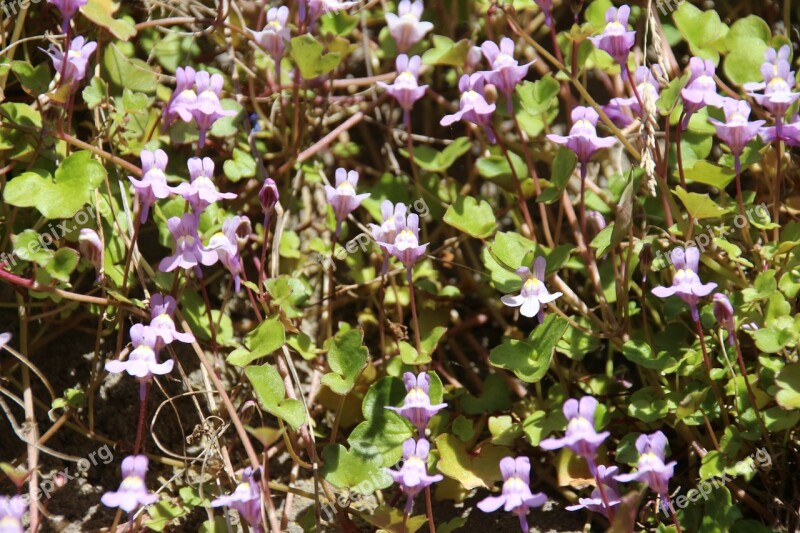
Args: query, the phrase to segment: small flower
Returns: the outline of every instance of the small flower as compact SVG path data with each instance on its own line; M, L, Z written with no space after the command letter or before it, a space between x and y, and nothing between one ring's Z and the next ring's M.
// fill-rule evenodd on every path
M468 73L472 73L476 70L479 65L481 61L483 56L481 47L475 46L471 46L468 51L465 58L464 71Z
M264 182L259 192L259 202L266 217L273 211L275 205L278 203L280 195L275 181L271 178L267 177Z
M730 345L734 345L735 341L735 328L734 311L731 303L727 296L721 293L716 293L713 295L714 309L714 315L719 325L727 330L728 334L728 341Z
M595 47L608 53L615 61L621 65L627 64L628 57L631 49L635 43L636 32L627 30L630 7L627 5L623 5L618 9L614 7L609 8L605 15L606 25L601 35L589 38Z
M253 36L258 44L263 47L272 58L274 62L278 65L284 55L286 42L290 41L291 35L291 30L287 24L289 14L289 10L287 6L269 8L267 12L266 17L266 24L263 30L259 32L252 32Z
M81 7L85 6L88 2L88 0L48 0L48 3L58 8L62 15L62 33L68 33L69 25L71 20Z
M356 170L347 171L343 168L338 168L335 173L335 188L329 185L325 185L327 200L333 209L337 222L336 234L339 235L342 223L347 217L351 213L360 206L361 202L371 194L367 193L356 195L355 190L358 183L359 175Z
M545 17L545 25L549 27L553 27L552 6L552 0L534 0L537 5L543 13Z
M642 117L642 110L636 95L624 98L612 98L606 106L603 106L604 111L615 124L621 127L628 127L633 121L621 111L628 108L633 112L634 116ZM660 95L660 87L651 69L645 66L639 66L633 74L636 90L643 102L648 98L655 103L658 99ZM660 70L657 64L654 68Z
M95 230L88 228L82 228L79 233L79 249L82 256L93 265L98 272L102 272L103 268L104 254L104 249L103 244L99 236Z
M123 480L116 492L107 492L102 496L101 501L106 507L116 507L131 513L140 507L152 504L158 501L158 496L147 491L145 477L148 467L148 458L143 455L126 456L121 465Z
M168 345L177 340L184 343L192 343L195 339L191 332L179 332L176 328L174 321L174 313L177 307L175 299L170 295L165 296L156 292L150 297L151 320L149 327L155 333L157 340L154 350L158 353L164 345Z
M194 88L195 84L196 72L192 67L178 67L176 71L176 87L171 96L170 100L164 110L163 125L164 131L170 125L179 117L185 122L189 122L193 119L192 111L197 101L197 95Z
M0 350L1 350L10 342L12 338L12 334L8 332L2 332L4 333L0 333Z
M205 71L201 71L196 73L195 86L197 100L192 110L192 114L199 130L199 144L200 148L204 147L207 132L216 121L220 118L236 115L236 111L230 110L224 110L221 105L220 96L224 80L220 74L211 75Z
M747 101L730 98L724 98L723 108L726 120L722 122L712 118L708 120L715 125L717 136L728 145L734 155L740 156L748 142L754 139L765 122L762 120L750 122L749 120L751 109Z
M459 89L462 93L460 98L459 109L456 113L443 117L439 123L443 126L448 126L460 120L473 123L483 128L490 143L494 143L496 139L491 127L492 115L496 108L495 104L488 104L485 98L484 87L484 76L480 73L475 73L471 75L463 74L459 81Z
M592 473L596 473L596 451L610 434L607 430L599 434L595 428L595 413L598 403L596 399L590 396L584 396L581 400L569 399L564 403L563 412L568 422L565 436L561 438L549 438L540 442L539 446L546 450L553 450L565 447L584 458L587 462Z
M242 227L248 227L247 232L249 236L250 223L248 217L235 216L226 218L223 224L222 230L211 237L207 248L216 252L220 261L229 271L233 277L234 281L234 287L237 293L240 289L240 276L243 270L243 266L239 252L238 243L239 239L237 234Z
M636 441L636 447L640 454L637 464L637 472L628 474L616 475L615 479L621 482L638 481L647 483L649 487L666 501L669 502L668 484L673 474L676 462L664 463L667 439L660 430L650 435L640 435Z
M692 57L690 60L690 77L686 86L681 90L681 94L684 104L685 119L681 126L684 130L689 122L691 115L706 106L721 108L723 104L723 98L716 92L716 83L714 79L715 71L715 67L712 61L708 60L704 60L698 57Z
M518 516L521 528L524 533L528 532L527 514L530 509L542 506L548 499L544 493L533 494L530 489L530 461L528 457L505 457L500 462L500 469L504 480L501 496L488 496L476 504L478 508L487 513L495 511L502 506L506 512L511 512Z
M699 313L696 306L700 298L708 295L718 286L714 282L703 284L698 275L699 259L700 253L696 246L686 248L676 247L671 253L671 260L676 270L671 287L658 286L652 289L652 293L661 299L676 295L689 305L692 311L692 317L695 321L699 320Z
M789 62L790 46L785 44L778 52L771 48L765 52L765 61L760 68L764 81L763 83L747 83L744 87L757 102L772 113L778 121L783 120L785 114L789 107L800 97L800 93L792 92L795 82L795 77ZM764 90L763 94L756 94L756 90Z
M212 159L207 157L202 159L194 157L188 160L188 167L190 174L190 183L182 183L172 190L187 200L192 207L194 213L199 215L210 205L222 199L234 199L238 196L234 193L219 193L212 179L214 175L215 164Z
M48 50L44 51L51 57L55 70L63 77L61 81L65 84L71 84L74 88L85 78L89 59L97 47L97 43L90 41L87 42L83 36L77 36L72 41L69 49L66 55L66 66L64 63L64 53L51 44Z
M413 507L413 498L420 492L434 483L442 480L444 476L437 474L432 476L427 473L427 464L430 448L429 442L422 437L416 442L412 437L403 442L403 464L399 470L386 469L395 482L399 484L402 492L408 497L405 513L410 514Z
M402 53L407 51L415 44L422 40L428 32L432 30L434 26L431 22L421 21L424 6L422 0L401 0L398 5L398 14L386 12L385 17L390 34L394 38L398 51Z
M396 235L392 241L378 241L378 244L387 252L398 259L408 270L407 276L410 283L411 275L411 270L424 254L429 243L420 245L419 240L419 216L416 214L409 214L405 217L398 217L398 213L396 209L395 214ZM389 233L386 237L392 237Z
M481 45L482 52L493 69L481 73L487 83L491 83L506 96L509 114L513 111L512 106L512 95L518 83L524 79L527 74L530 63L523 65L519 65L518 61L513 58L514 52L514 41L507 37L503 37L500 42L500 46L491 41L486 41Z
M168 161L167 153L159 149L154 152L142 149L141 156L143 177L139 180L129 175L129 178L139 198L140 208L140 223L144 223L147 220L151 206L159 199L167 198L170 194L171 190L167 183L165 171Z
M244 469L242 476L242 481L230 495L222 496L215 499L211 502L211 507L230 507L236 510L240 515L253 529L255 533L261 532L261 493L257 478L260 471L254 471L250 466Z
M429 394L430 384L430 377L425 371L416 376L412 372L407 372L403 374L403 379L407 392L403 405L399 407L386 406L386 408L395 412L408 419L418 430L423 436L425 428L432 417L439 411L448 405L444 403L432 405Z
M404 118L407 126L410 119L410 112L413 107L414 103L423 97L428 86L424 85L420 86L418 82L419 69L421 64L421 60L419 56L414 56L410 58L404 54L397 56L396 63L397 77L395 78L394 83L390 85L380 82L377 83L396 99L401 107L404 111Z
M616 143L616 138L612 137L601 138L597 136L596 126L599 116L593 108L578 106L571 113L573 124L567 137L548 133L547 138L553 142L567 147L575 153L582 167L582 172L585 172L586 164L598 150L611 147Z
M346 10L353 6L357 5L358 1L324 0L301 0L301 11L307 3L309 27L312 28L320 16L326 13L338 13L339 11Z
M604 487L605 495L608 501L608 506L612 510L621 503L618 484L615 477L618 473L618 467L614 466L608 467L600 464L597 468L599 478ZM570 511L585 509L601 514L610 520L610 514L603 501L602 494L599 487L595 487L592 492L590 498L579 498L579 504L564 507Z
M0 532L5 533L24 533L23 522L23 518L26 511L25 501L22 497L18 496L0 496Z
M395 240L400 230L400 223L406 219L406 206L401 203L395 205L389 200L384 200L381 205L382 221L381 225L369 224L373 239L378 243L394 243ZM386 246L380 245L381 250L386 254L381 274L383 275L387 272L390 253Z
M149 382L154 375L163 375L171 372L175 361L170 359L162 363L158 363L157 356L157 350L159 339L159 331L143 324L136 324L129 329L133 348L126 361L114 360L106 362L105 369L111 373L119 373L126 372L143 382Z
M533 264L533 275L528 267L519 267L516 272L522 280L523 284L519 295L504 295L500 300L509 307L520 307L520 313L524 316L531 318L537 315L540 323L544 319L543 306L562 296L562 292L549 293L544 283L546 268L546 259L541 256L536 258Z
M198 265L202 264L208 266L213 265L218 258L216 253L203 247L198 233L198 226L199 220L197 215L193 213L185 213L181 218L173 217L167 221L167 225L176 243L174 254L161 260L158 268L163 272L169 272L178 267L187 269L194 268L198 276L202 275Z

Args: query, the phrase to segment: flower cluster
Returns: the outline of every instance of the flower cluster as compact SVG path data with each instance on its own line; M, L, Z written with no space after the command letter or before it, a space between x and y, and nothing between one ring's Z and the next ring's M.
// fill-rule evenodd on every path
M164 127L168 127L177 117L187 123L194 121L199 131L199 148L204 147L208 130L220 118L236 115L235 111L223 109L220 98L224 80L220 74L210 74L205 71L196 71L190 67L183 68L179 67L176 72L177 85L174 92L164 111L163 119Z

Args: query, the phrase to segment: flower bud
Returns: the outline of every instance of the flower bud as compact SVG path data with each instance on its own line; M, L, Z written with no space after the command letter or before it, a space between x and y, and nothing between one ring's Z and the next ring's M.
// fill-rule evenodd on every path
M79 238L79 249L82 256L93 265L95 269L99 271L103 268L104 250L102 242L96 231L88 228L80 229Z
M270 214L279 200L279 194L277 186L275 182L272 178L267 177L259 193L259 200L265 215Z

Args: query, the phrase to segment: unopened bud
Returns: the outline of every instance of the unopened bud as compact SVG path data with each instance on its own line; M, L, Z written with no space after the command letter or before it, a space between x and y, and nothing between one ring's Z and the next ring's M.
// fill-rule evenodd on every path
M82 256L93 265L96 270L101 271L103 264L103 260L104 250L102 242L96 231L88 228L80 229L79 238L79 249Z
M241 250L247 243L252 233L252 227L249 218L245 216L241 216L240 220L235 232L237 241L238 248Z
M259 193L259 200L265 215L270 214L274 208L279 199L279 194L277 186L274 180L270 177L266 178L262 187Z

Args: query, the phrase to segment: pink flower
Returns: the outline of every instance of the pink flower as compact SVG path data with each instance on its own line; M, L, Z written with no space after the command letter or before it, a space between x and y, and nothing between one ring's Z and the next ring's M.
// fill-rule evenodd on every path
M712 61L706 59L705 61L698 57L692 57L690 60L690 77L686 87L681 90L681 96L684 102L684 112L686 116L681 126L684 130L687 126L691 115L706 106L710 106L720 108L723 104L723 99L716 91L716 83L714 79L715 71L715 67Z
M143 176L140 181L130 175L129 178L139 198L140 208L140 223L144 223L147 220L151 206L159 199L167 198L171 192L166 180L165 170L168 162L167 154L162 150L159 149L154 152L142 149L141 156Z
M199 130L199 147L204 147L207 132L216 121L220 118L237 115L234 110L224 110L221 105L220 96L224 80L220 74L211 75L205 71L201 71L196 74L195 84L197 96L197 100L192 112L195 121Z
M174 254L161 260L158 268L163 272L169 272L178 267L186 269L194 268L197 275L201 278L202 274L199 268L199 263L208 266L215 264L218 258L216 253L203 247L198 232L198 215L191 213L185 213L181 218L173 217L167 221L167 225L176 243Z
M328 202L333 209L335 217L337 221L336 234L338 236L340 232L342 223L355 209L359 207L362 201L371 195L367 193L356 195L355 191L358 183L359 175L356 170L347 171L343 168L338 168L335 173L335 188L329 185L325 186L326 194Z
M530 489L530 461L528 457L505 457L500 462L500 468L504 481L501 496L488 496L476 504L479 509L488 513L503 507L506 512L510 512L518 516L521 528L524 533L528 532L527 514L530 508L536 508L542 506L548 499L544 493L533 494Z
M777 121L782 121L788 108L800 97L800 93L792 91L795 84L795 74L791 70L791 66L789 62L790 50L789 45L784 45L778 52L771 48L765 52L765 61L760 68L764 81L763 83L749 83L744 86L751 96L762 106L770 111L775 117ZM763 89L763 95L753 92Z
M685 248L677 247L671 251L671 260L676 270L671 288L661 286L653 288L651 293L660 298L665 298L676 295L691 307L693 321L699 321L699 315L697 304L701 298L710 294L717 287L717 283L702 284L698 274L700 252L696 246Z
M727 330L728 334L728 341L730 345L735 345L735 326L734 309L728 297L721 293L716 293L713 295L714 309L714 315L719 325Z
M519 267L516 272L521 277L523 284L519 295L504 295L500 300L509 307L520 307L520 312L523 316L530 317L537 316L540 323L544 320L543 306L562 296L562 292L550 293L544 285L546 266L546 259L541 256L536 258L533 264L533 275L527 267Z
M612 98L607 105L602 107L611 120L620 127L626 127L634 121L622 112L625 109L630 109L636 117L642 117L642 110L636 95L624 98ZM650 68L643 66L639 66L633 74L636 85L636 89L643 102L647 96L654 104L660 96L660 87ZM656 64L654 68L660 71L660 67Z
M596 471L596 454L599 447L611 433L607 431L598 434L595 428L595 413L599 402L591 396L584 396L581 400L569 399L564 403L563 410L564 415L568 422L565 436L561 438L548 438L540 442L540 447L546 450L553 450L566 447L586 460L593 475Z
M103 271L104 251L103 243L95 230L88 228L82 228L79 233L79 249L82 256L93 265L95 269L99 272Z
M430 450L430 443L422 437L416 443L412 437L403 442L403 465L398 471L387 469L394 481L399 484L402 492L408 497L405 512L410 515L413 507L413 498L420 492L434 483L442 480L444 476L437 474L432 476L427 473L427 462Z
M284 55L286 42L290 41L291 35L291 30L287 24L289 13L288 6L272 7L267 11L266 18L266 24L263 30L259 32L252 32L253 36L258 44L263 47L275 62L277 67Z
M459 81L459 89L462 93L460 98L459 109L456 113L443 117L439 123L443 126L448 126L460 120L471 122L483 128L490 143L494 143L496 139L491 127L492 115L496 108L495 104L488 104L485 98L484 87L484 76L480 73L475 73L471 75L463 74Z
M636 32L627 30L630 7L627 5L622 5L619 9L612 7L606 12L605 19L607 23L602 34L597 37L588 37L595 47L608 53L618 64L622 65L626 64L631 49L635 43Z
M79 9L87 4L89 0L48 0L48 3L58 8L61 13L63 18L62 25L62 33L66 34L68 31L70 22Z
M599 116L595 110L589 107L576 106L571 115L573 125L567 137L553 134L546 135L548 139L555 143L565 146L575 153L582 167L582 174L585 174L586 164L598 150L613 146L616 142L616 138L612 137L601 138L597 136L596 126Z
M222 496L215 499L211 502L211 507L230 507L236 510L240 515L251 527L255 533L261 532L261 491L257 480L259 470L254 473L251 467L247 467L243 472L242 481L230 495Z
M238 242L239 238L238 232L242 228L246 228L247 237L250 233L250 223L248 217L233 216L226 219L223 224L222 231L218 232L209 239L208 249L216 252L220 261L229 271L233 277L234 281L234 287L237 293L240 289L240 276L243 270L243 266L239 252Z
M491 66L492 70L481 73L487 82L492 84L506 96L508 111L513 113L513 106L512 95L518 83L524 79L527 74L530 63L523 65L519 65L517 60L513 59L514 51L514 40L504 36L500 42L500 46L491 41L485 41L481 47L484 55Z
M378 241L378 244L390 254L395 257L406 266L408 280L411 281L411 270L413 267L425 253L428 243L420 245L419 240L419 216L416 214L409 214L405 217L396 218L395 221L397 233L392 241ZM384 235L389 238L392 235Z
M621 503L618 484L615 478L619 470L616 466L607 467L604 465L598 465L598 477L603 485L609 508L605 506L600 488L596 486L593 490L590 498L579 498L579 504L568 506L564 509L571 511L586 509L601 514L610 519L611 511Z
M20 495L10 497L6 496L0 496L0 532L5 533L24 533L23 522L23 518L27 508L25 501Z
M369 224L373 238L377 243L393 243L399 233L401 221L406 220L406 206L400 202L394 206L390 200L384 200L381 205L382 221L381 225ZM388 262L390 254L386 246L382 245L379 247L386 255L382 269L382 275L386 274L388 267Z
M407 372L403 374L403 379L407 392L407 394L401 407L386 406L385 408L396 412L409 420L418 430L421 435L424 434L425 428L432 417L447 405L446 403L436 404L431 404L429 393L430 385L430 377L425 371L416 376L412 372Z
M646 483L655 492L667 502L669 502L668 484L674 472L675 461L665 464L665 450L667 439L660 430L650 435L641 435L637 438L636 447L640 454L637 465L637 472L629 474L618 475L614 478L621 482L638 481Z
M148 492L144 479L148 468L148 459L145 455L126 456L121 465L123 480L116 492L107 492L102 496L101 501L106 507L117 507L131 514L141 506L146 506L158 502L158 495Z
M170 295L165 296L155 292L150 299L151 321L149 326L156 336L157 340L154 348L157 353L165 346L170 344L176 340L185 343L190 343L195 340L194 336L189 332L183 333L178 331L175 325L174 319L174 315L177 305L175 299Z
M404 53L397 57L396 62L397 77L395 79L393 84L389 85L378 81L378 85L387 90L387 92L393 96L404 111L404 122L408 125L410 118L410 112L413 107L414 103L423 97L428 86L418 84L418 77L421 60L419 56L414 56L409 59Z
M422 0L414 0L413 4L410 0L401 0L398 5L398 14L387 12L385 15L386 22L390 33L395 40L398 51L402 53L408 50L415 44L422 40L427 33L433 29L433 23L421 21L424 6Z
M120 373L125 372L143 382L149 382L154 375L163 375L171 372L174 362L170 359L160 364L157 359L157 352L158 334L156 330L142 324L136 324L129 329L133 348L126 361L114 360L106 362L105 369L111 373Z
M754 139L765 122L764 120L754 121L749 121L751 110L750 106L746 101L729 98L725 98L723 105L726 121L722 122L712 118L708 119L715 126L718 138L727 144L731 151L736 156L741 155L744 149L749 142Z
M199 215L210 205L222 199L234 199L238 196L234 193L219 193L212 179L214 175L215 164L210 158L206 157L201 160L200 158L190 158L187 163L190 174L190 183L183 183L174 188L172 191L181 196L189 202L194 212Z
M66 65L64 65L64 53L51 44L48 50L44 51L51 57L55 69L61 76L63 74L62 83L76 86L85 78L89 59L97 47L97 42L86 41L83 36L77 36L72 41L69 49L66 55Z
M191 67L178 67L176 71L176 87L167 105L164 110L163 125L164 130L179 117L185 122L190 122L193 117L192 112L197 100L197 95L194 88L196 75L196 71Z

